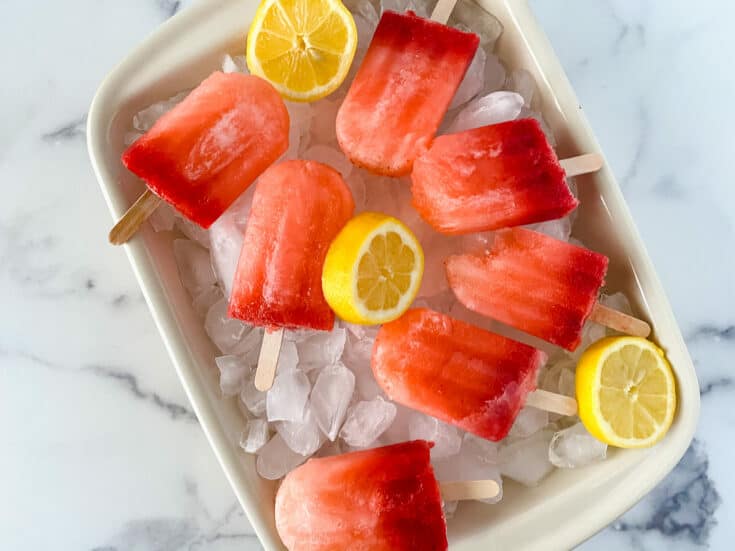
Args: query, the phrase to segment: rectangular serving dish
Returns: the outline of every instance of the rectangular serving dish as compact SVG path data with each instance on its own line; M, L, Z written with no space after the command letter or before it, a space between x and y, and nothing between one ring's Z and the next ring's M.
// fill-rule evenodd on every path
M676 465L693 437L699 413L699 392L695 371L667 299L612 173L606 165L600 172L579 179L581 206L573 232L588 245L611 258L607 289L626 292L638 313L653 323L653 339L665 350L677 375L679 404L675 422L664 440L649 451L611 450L608 460L581 470L557 470L534 489L507 482L502 503L492 506L475 502L462 504L448 526L451 550L566 549L582 542L634 505ZM256 0L211 0L197 4L166 22L119 64L102 83L93 101L88 118L88 149L95 172L114 219L118 219L143 190L143 185L120 165L123 141L134 113L183 89L192 88L218 66L224 52L243 53L247 29L257 6ZM276 483L263 480L256 474L254 457L244 454L237 445L244 421L233 399L221 398L214 358L216 353L181 284L173 256L171 232L155 233L147 224L125 248L153 316L192 405L218 459L265 549L284 550L274 527L273 509ZM577 154L601 151L554 51L524 0L478 0L478 4L499 19L505 28L496 52L509 67L523 67L533 73L539 89L539 107L557 139L560 159Z

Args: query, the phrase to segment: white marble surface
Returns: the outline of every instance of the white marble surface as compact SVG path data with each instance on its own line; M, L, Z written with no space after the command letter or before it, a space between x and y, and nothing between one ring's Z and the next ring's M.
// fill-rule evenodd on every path
M129 550L260 549L193 416L122 251L106 245L105 238L110 219L86 157L83 120L92 96L103 75L134 45L187 2L160 0L33 2L7 0L0 5L0 63L4 74L0 88L0 177L4 199L0 203L0 431L4 443L0 461L0 549ZM735 123L735 77L732 69L734 4L724 0L694 3L683 0L652 2L567 0L563 2L531 1L547 30L616 173L671 300L697 366L702 387L702 418L695 442L678 469L631 512L583 546L585 550L641 549L650 550L732 549L735 528L726 521L734 516L735 480L730 474L735 433L731 361L735 348L735 287L732 276L735 235L735 190L729 174L734 149L730 129Z

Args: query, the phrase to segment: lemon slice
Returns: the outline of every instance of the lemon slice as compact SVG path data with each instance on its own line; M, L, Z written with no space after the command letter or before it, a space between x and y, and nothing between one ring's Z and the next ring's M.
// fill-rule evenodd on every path
M384 323L398 318L407 310L417 294L423 274L424 256L419 242L410 230L397 219L381 213L365 212L350 220L331 244L326 257L322 277L322 288L327 301L338 316L349 322L368 325Z
M304 102L317 100L337 89L346 77L354 56L357 44L357 30L351 14L339 0L262 0L250 28L247 40L247 64L251 73L266 79L287 99Z
M579 360L576 375L576 390L580 417L585 426L594 436L610 445L623 448L641 448L650 446L661 440L671 425L676 407L676 393L674 376L662 350L646 339L635 337L609 337L596 342L586 350Z

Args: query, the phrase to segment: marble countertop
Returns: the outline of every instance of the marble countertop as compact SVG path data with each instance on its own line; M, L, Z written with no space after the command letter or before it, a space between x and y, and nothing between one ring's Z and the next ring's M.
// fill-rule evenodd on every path
M94 91L106 72L149 32L188 3L170 0L31 2L8 0L2 4L0 115L0 176L4 198L0 203L0 429L5 444L0 459L0 549L17 550L254 550L260 548L189 406L123 252L105 243L110 218L86 156L84 121ZM733 373L729 365L735 351L735 255L735 191L728 167L734 153L730 129L735 123L735 77L732 68L734 3L714 0L702 8L689 1L641 2L618 0L549 2L530 0L561 59L616 174L670 298L698 370L702 392L702 416L695 441L676 470L629 513L579 548L599 551L626 549L662 550L731 549L735 528L725 520L735 517L735 478L729 475L735 438Z

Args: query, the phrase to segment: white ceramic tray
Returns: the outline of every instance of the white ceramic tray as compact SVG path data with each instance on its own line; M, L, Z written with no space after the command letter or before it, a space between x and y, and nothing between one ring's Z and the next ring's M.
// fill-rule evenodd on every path
M695 372L669 304L612 173L607 168L579 182L581 205L574 232L589 246L612 258L607 288L627 292L639 314L653 322L653 338L665 349L678 378L679 406L675 421L664 441L645 451L613 450L604 462L579 470L557 470L537 488L529 489L507 482L502 504L490 506L475 502L461 505L456 516L448 523L451 550L568 549L594 534L637 502L678 463L693 436L699 412L699 393ZM130 54L106 79L95 96L88 118L88 146L92 164L114 219L118 219L142 190L142 184L123 168L119 159L124 148L123 137L135 113L149 104L195 86L219 65L223 52L244 53L247 28L257 6L256 0L210 0L199 3L172 18ZM237 443L244 421L234 401L220 398L214 349L181 284L172 252L172 236L167 232L156 234L147 225L125 248L157 325L193 407L217 457L266 550L283 550L274 526L273 509L276 484L259 478L252 457L241 452ZM534 75L540 91L540 107L557 140L560 158L600 150L572 89L548 41L524 0L479 0L480 4L503 23L505 30L498 44L498 54L510 67L524 67Z

